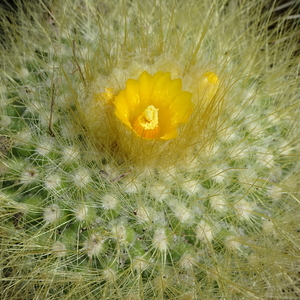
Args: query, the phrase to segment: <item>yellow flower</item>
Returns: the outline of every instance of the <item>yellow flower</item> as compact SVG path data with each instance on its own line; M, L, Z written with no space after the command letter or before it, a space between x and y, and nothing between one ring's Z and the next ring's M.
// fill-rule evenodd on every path
M115 108L115 114L122 123L139 136L146 139L150 139L169 140L177 137L177 129L180 124L187 122L193 109L193 104L191 101L192 94L186 91L182 91L182 84L181 79L171 80L169 72L165 73L159 71L153 76L145 71L140 75L138 80L129 79L126 84L126 88L119 93L115 98L114 102Z
M213 72L207 72L203 74L198 84L198 90L204 94L206 98L208 103L212 100L216 93L218 89L219 85L219 79L217 75Z

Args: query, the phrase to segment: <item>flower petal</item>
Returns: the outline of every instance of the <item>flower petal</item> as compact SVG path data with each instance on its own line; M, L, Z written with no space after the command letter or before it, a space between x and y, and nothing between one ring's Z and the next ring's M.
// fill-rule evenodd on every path
M152 76L148 73L145 71L140 75L139 80L139 91L142 101L145 101L145 105L148 106L151 98L155 81L153 80L153 76Z
M162 107L160 110L160 121L161 127L166 129L166 131L168 131L174 128L177 128L179 124L187 122L190 115L193 109L193 104L190 100L192 96L192 94L188 92L184 91L182 91L169 106Z
M130 111L129 104L127 100L125 91L124 90L120 92L118 96L115 97L115 107L116 107L115 111L115 115L125 124L130 127L131 127L131 125L129 121L130 115Z

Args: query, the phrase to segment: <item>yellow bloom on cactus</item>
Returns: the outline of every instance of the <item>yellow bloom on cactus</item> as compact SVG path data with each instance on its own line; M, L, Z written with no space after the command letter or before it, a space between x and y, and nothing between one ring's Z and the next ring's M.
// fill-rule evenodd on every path
M202 91L206 93L206 99L211 100L215 95L219 86L219 79L217 75L213 72L207 72L205 73L204 73L198 85L199 91Z
M153 76L145 71L140 76L138 80L129 79L126 84L126 88L119 93L115 98L114 102L115 108L115 114L122 123L139 136L146 139L150 139L169 140L177 137L177 129L179 125L187 122L193 110L193 104L191 101L192 94L186 91L182 91L182 84L181 79L176 79L172 80L169 72L165 73L159 71Z

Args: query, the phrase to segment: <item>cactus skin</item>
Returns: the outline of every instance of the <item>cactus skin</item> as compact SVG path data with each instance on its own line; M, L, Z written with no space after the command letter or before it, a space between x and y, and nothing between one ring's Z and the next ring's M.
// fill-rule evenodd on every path
M269 7L260 1L217 1L205 4L198 1L100 1L84 0L28 4L19 7L18 15L11 16L2 8L3 29L6 39L1 51L0 122L0 153L1 299L295 299L300 296L299 277L300 266L299 217L299 90L297 56L297 19L287 27L282 20L290 20L296 5L291 5L282 16L272 15L281 8L271 1ZM137 79L144 70L152 74L158 71L170 72L173 78L181 78L184 89L200 97L197 91L203 87L203 74L217 74L220 86L215 97L221 105L217 105L197 119L197 129L191 121L182 130L185 134L178 137L157 155L143 141L129 146L120 141L120 134L108 107L94 100L100 98L108 102L125 87L127 79Z

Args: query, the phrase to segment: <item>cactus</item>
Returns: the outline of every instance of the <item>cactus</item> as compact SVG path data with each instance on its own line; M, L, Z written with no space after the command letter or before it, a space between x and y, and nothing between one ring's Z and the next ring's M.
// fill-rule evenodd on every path
M1 8L4 37L1 51L0 122L0 149L1 299L295 299L300 296L299 189L299 91L297 55L298 45L296 2L282 5L272 1L156 1L76 1L21 3L15 16Z

